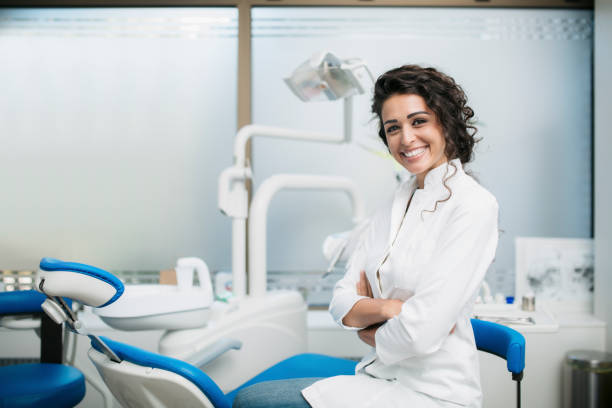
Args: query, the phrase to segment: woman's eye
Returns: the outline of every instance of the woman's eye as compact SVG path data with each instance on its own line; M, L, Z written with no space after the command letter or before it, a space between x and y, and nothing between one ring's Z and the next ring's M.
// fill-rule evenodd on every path
M427 121L426 119L418 118L413 121L413 125L416 126L426 123Z
M395 125L391 125L393 126L389 126L386 130L387 135L388 134L398 130L399 128L399 126Z

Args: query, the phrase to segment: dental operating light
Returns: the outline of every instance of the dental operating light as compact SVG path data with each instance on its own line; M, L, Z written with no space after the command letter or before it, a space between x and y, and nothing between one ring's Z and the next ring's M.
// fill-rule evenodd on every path
M342 60L330 52L318 52L294 70L290 77L283 79L296 96L305 102L312 101L335 100L365 93L369 85L374 82L371 74L364 62L359 58Z
M363 60L356 58L342 60L331 52L324 51L316 53L296 68L290 76L283 80L298 98L304 102L315 101L332 101L343 98L344 104L344 131L343 142L350 142L352 134L352 96L363 94L374 84L374 78Z

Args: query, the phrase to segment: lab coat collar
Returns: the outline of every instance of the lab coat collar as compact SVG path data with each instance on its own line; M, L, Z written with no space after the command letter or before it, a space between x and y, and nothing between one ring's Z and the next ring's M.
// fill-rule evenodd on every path
M442 193L447 191L443 183L444 179L464 173L460 159L454 159L429 171L425 178L423 189L417 189L417 184L416 177L412 177L403 184L397 191L392 205L389 237L388 241L390 246L398 232L407 209L408 202L413 195L420 194L419 203L415 202L413 204L419 207L427 206L439 199L443 198ZM448 182L450 183L455 177Z
M431 192L434 193L441 190L445 190L443 183L444 179L455 176L456 172L463 173L462 165L460 159L454 159L449 162L447 162L429 171L425 177L424 184L424 189L427 193Z

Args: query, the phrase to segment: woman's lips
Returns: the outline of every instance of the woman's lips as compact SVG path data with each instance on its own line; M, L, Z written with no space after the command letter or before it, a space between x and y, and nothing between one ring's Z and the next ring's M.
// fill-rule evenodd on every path
M409 150L411 151L405 152L400 152L401 156L410 161L414 160L418 160L427 150L429 146L424 146L417 148Z

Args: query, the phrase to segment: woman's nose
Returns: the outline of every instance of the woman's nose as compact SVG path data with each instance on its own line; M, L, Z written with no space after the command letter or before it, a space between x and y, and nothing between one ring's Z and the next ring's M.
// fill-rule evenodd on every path
M409 144L413 142L416 138L416 137L412 129L405 129L405 127L402 131L402 136L401 140L403 144Z

